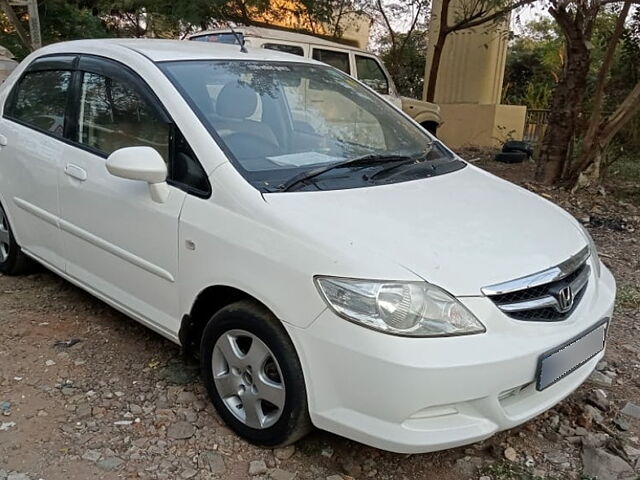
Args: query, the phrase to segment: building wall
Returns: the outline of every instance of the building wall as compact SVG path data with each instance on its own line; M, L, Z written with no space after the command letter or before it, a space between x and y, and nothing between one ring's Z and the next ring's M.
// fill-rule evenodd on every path
M436 87L435 98L436 103L463 103L500 104L507 51L508 19L497 24L493 22L474 28L452 33L447 37L441 59ZM434 0L431 21L432 28L429 33L429 43L425 73L427 78L430 71L433 58L433 47L438 37L442 0ZM462 8L462 2L469 0L452 0L449 13L449 24L455 23L457 15L456 11Z
M526 113L526 108L522 106L500 105L507 50L508 28L508 18L498 23L492 22L477 27L456 32L447 36L439 67L434 100L441 108L442 123L438 130L438 136L453 147L476 146L497 147L509 139L522 140ZM429 45L425 73L425 91L433 59L433 46L436 42L439 30L442 0L434 0L430 25L434 27L429 31ZM448 22L450 26L460 19L458 12L463 10L465 0L451 0Z

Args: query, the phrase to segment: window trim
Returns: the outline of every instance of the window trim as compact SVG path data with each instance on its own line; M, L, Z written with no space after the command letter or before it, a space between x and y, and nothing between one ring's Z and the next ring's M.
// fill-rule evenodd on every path
M157 111L169 126L169 156L168 175L172 170L170 165L174 160L174 130L179 128L153 90L142 77L126 65L116 60L98 55L71 53L57 54L42 55L33 60L25 69L12 87L3 107L2 117L15 123L38 132L73 147L77 148L104 159L108 158L109 154L98 149L72 139L77 137L78 130L82 82L84 73L90 73L109 77L119 81L132 82L135 88ZM41 71L70 71L72 75L68 91L64 117L63 136L57 136L51 132L16 118L12 115L17 92L25 77L30 73ZM167 183L194 196L205 199L211 198L212 190L209 178L197 155L195 159L200 166L204 175L208 189L206 192L167 178ZM69 68L61 68L57 62L66 57L70 57ZM81 65L84 57L88 65ZM122 75L123 70L127 75ZM114 75L109 74L114 71Z

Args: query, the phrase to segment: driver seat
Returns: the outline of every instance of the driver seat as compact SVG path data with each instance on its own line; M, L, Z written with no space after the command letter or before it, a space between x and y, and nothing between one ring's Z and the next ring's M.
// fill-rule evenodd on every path
M264 122L252 120L248 118L255 114L258 104L258 93L249 85L239 80L226 83L216 98L216 118L211 121L216 131L235 155L242 158L249 158L262 157L275 154L279 151L278 141L271 127Z

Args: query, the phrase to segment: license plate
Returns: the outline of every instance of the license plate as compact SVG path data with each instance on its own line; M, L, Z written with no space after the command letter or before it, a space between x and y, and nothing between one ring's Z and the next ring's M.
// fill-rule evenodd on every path
M594 357L604 349L608 325L608 319L604 319L589 330L559 347L557 347L541 356L538 362L537 375L537 391L543 390L557 382L583 365Z

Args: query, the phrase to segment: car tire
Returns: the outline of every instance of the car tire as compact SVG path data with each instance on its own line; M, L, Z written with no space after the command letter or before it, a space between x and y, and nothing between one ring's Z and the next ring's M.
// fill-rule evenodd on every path
M522 152L526 153L529 157L533 156L533 148L528 142L511 140L505 143L502 148L502 151L506 153L518 152Z
M31 260L24 254L14 238L13 232L7 215L1 204L0 206L0 273L11 276L19 275L28 272L33 264Z
M290 338L277 318L264 306L255 301L243 300L227 306L217 312L206 325L200 346L202 376L212 402L225 423L239 435L254 444L265 447L277 447L291 444L306 435L313 428L309 416L305 382L300 362Z
M528 154L524 152L501 152L496 154L494 159L499 162L512 164L519 163L523 162L529 158Z

